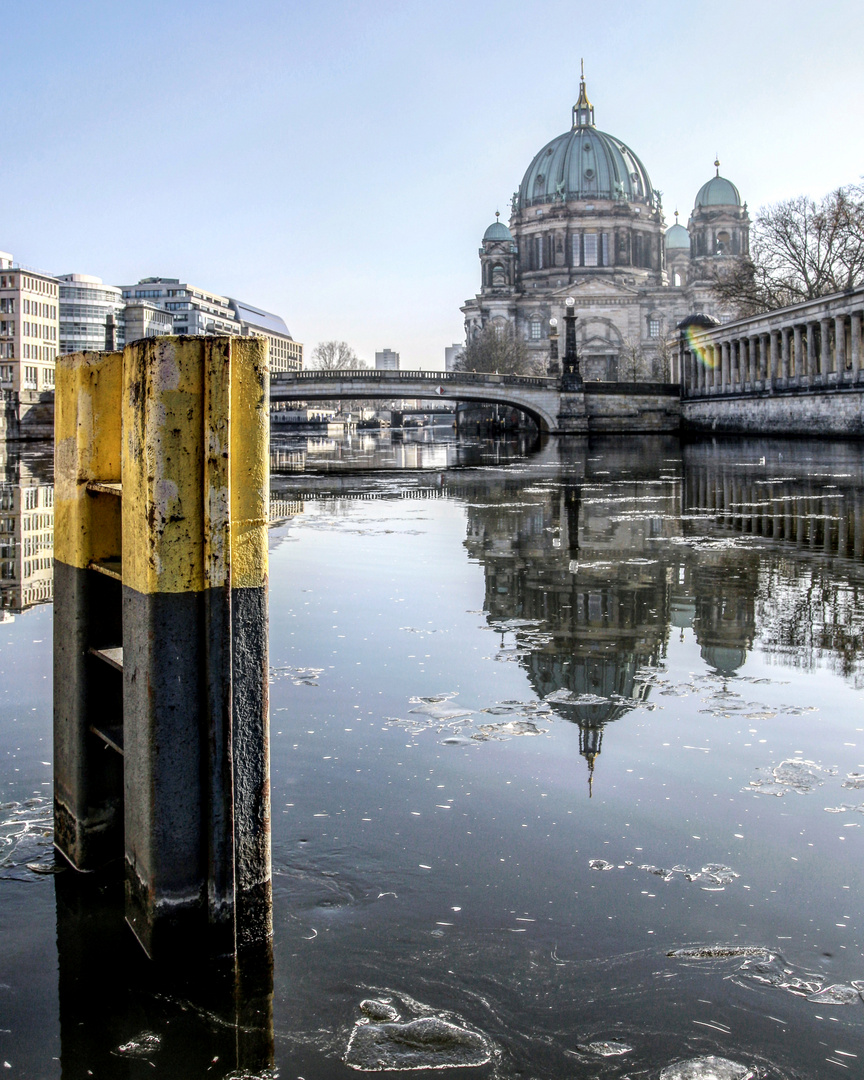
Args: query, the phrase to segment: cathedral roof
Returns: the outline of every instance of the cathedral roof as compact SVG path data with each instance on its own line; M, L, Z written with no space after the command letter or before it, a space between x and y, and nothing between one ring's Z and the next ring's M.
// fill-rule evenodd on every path
M719 175L719 160L715 160L716 175L707 182L700 188L695 200L695 206L741 206L740 194L736 186L729 180Z
M594 108L588 99L583 76L580 85L580 97L573 109L573 127L548 143L534 158L524 176L519 191L519 207L563 201L602 199L618 199L655 205L655 194L645 167L633 151L619 139L594 127Z
M502 222L496 219L486 230L483 236L483 241L506 241L513 242L513 237L509 228Z

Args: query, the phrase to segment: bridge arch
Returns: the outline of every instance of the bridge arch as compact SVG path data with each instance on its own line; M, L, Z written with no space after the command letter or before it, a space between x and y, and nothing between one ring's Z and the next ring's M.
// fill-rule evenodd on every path
M534 420L541 432L554 432L558 430L559 392L557 379L528 376L486 374L470 372L402 372L364 369L328 371L314 370L274 373L271 378L271 401L300 400L306 401L361 398L382 400L404 398L434 399L444 401L498 404L519 409Z

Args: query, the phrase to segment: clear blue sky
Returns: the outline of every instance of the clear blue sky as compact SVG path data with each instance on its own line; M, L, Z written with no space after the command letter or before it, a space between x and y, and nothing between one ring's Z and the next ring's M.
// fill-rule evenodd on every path
M605 3L551 0L376 0L244 0L152 0L145 4L100 0L3 3L3 88L0 112L0 246L24 263L58 272L92 273L116 285L161 273L261 305L282 315L307 350L324 338L346 339L366 360L385 345L401 352L403 366L441 367L444 347L462 338L461 303L479 287L477 248L498 207L506 218L510 198L535 152L569 126L582 55L598 127L624 140L640 155L663 199L668 224L677 205L685 221L699 186L712 175L715 153L752 208L799 193L821 194L864 173L864 62L864 5L861 0Z

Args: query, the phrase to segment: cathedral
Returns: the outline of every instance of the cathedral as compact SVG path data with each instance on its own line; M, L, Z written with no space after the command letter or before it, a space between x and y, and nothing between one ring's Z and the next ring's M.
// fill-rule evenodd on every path
M512 199L509 227L497 218L485 232L480 250L481 290L463 306L467 341L488 324L512 330L524 339L540 370L550 370L550 334L563 324L566 297L575 298L578 353L582 377L592 381L678 381L676 348L671 344L677 324L696 311L727 321L734 313L723 309L711 292L711 277L732 258L749 252L749 216L735 185L717 172L698 191L686 228L677 222L666 229L660 196L640 159L623 141L597 129L583 74L570 130L551 140L535 155Z

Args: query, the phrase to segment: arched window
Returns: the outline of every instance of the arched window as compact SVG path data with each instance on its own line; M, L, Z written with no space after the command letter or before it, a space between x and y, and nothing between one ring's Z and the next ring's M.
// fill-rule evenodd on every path
M502 287L506 285L506 273L504 267L500 264L495 264L492 269L492 287Z
M535 315L531 317L529 324L529 336L531 341L537 341L542 339L542 321L539 315Z

